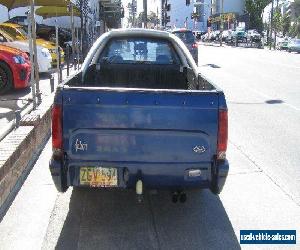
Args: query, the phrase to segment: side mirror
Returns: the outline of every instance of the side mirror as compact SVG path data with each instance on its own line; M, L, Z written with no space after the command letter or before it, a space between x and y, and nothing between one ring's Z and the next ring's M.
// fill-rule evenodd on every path
M5 38L4 37L0 35L0 42L5 42Z

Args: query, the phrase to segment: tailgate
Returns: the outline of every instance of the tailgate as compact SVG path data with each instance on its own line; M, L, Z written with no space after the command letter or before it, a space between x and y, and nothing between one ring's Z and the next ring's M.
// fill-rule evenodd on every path
M70 161L83 161L147 163L211 163L216 152L218 123L218 93L214 91L207 92L197 91L145 91L129 89L123 90L118 89L90 88L64 88L63 93L63 124L64 150Z

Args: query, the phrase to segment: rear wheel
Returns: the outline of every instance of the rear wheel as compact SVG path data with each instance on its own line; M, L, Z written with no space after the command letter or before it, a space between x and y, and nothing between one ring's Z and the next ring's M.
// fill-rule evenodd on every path
M13 84L13 78L12 73L8 65L4 62L0 62L0 94L2 94L6 92L10 89L12 88Z

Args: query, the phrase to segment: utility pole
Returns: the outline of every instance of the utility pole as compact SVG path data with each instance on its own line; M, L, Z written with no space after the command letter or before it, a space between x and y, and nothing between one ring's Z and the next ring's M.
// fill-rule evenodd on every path
M274 43L274 47L273 47L275 51L276 47L276 41L277 31L277 27L275 27L274 34L275 34ZM278 4L279 0L277 0L276 7L276 13L278 10Z
M73 5L71 2L69 5L71 9L71 26L72 42L72 63L74 63L75 47L75 40L74 25L74 10Z
M161 30L163 28L165 24L164 19L164 12L165 14L164 9L164 0L161 0L161 15L160 24Z
M144 16L144 28L147 28L147 0L143 0L143 4L144 14L143 12Z
M135 0L132 0L131 6L132 18L132 27L135 27L135 17L136 13L137 3Z
M222 46L222 40L223 26L223 20L222 16L224 11L224 0L221 0L221 6L220 21L220 39L219 37L220 41L220 46Z
M271 11L271 15L270 30L270 35L271 33L270 37L270 41L269 48L271 51L272 47L272 37L273 23L273 14L274 0L272 0Z
M31 81L30 79L32 93L33 105L33 109L36 109L37 104L36 101L36 93L35 76L34 57L33 39L32 32L33 34L33 29L34 21L33 23L34 15L34 0L30 0L30 7L28 24L29 28L29 44L30 54L31 70Z
M30 27L29 42L30 59L31 67L31 73L30 80L32 93L33 105L33 109L36 109L36 104L37 106L36 99L36 89L35 74L38 74L38 72L35 72L36 68L34 65L34 58L37 56L33 54L35 53L36 48L34 48L34 42L33 33L35 30L34 25L34 0L30 0L30 19L28 23L30 23Z

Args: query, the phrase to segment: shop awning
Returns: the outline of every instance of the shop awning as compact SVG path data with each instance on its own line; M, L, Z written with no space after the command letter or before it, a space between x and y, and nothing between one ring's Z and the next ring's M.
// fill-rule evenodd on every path
M47 6L44 6L39 8L35 10L36 15L42 16L43 18L60 17L65 16L69 16L71 15L71 11L66 7ZM74 7L73 8L73 15L79 17L80 15L80 11L78 8Z
M66 7L70 2L70 0L35 0L34 2L35 6L51 6ZM30 6L30 1L28 0L1 0L1 4L7 7L9 11L10 10L19 7L23 7Z

